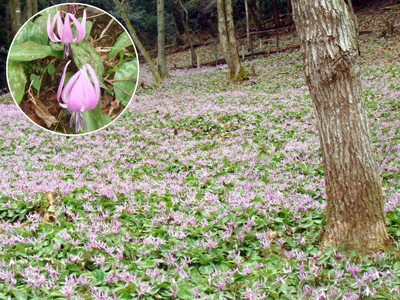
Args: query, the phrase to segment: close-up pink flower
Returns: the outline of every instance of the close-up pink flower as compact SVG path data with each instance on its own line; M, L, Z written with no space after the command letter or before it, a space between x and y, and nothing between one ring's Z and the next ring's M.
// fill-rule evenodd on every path
M85 64L81 70L80 70L71 77L63 88L66 75L66 71L68 66L71 61L68 61L64 68L63 74L59 86L57 94L57 99L61 107L73 111L70 122L70 126L74 123L76 124L76 132L77 132L85 127L85 123L82 117L82 112L84 112L95 108L99 102L100 96L100 87L98 79L93 69L89 64ZM88 77L87 70L88 70L93 81L93 84ZM60 103L60 96L61 98L64 103Z
M70 13L66 13L64 22L63 24L60 14L60 10L56 14L51 22L51 15L48 16L47 23L47 31L49 39L53 42L60 42L65 43L64 48L64 58L68 57L70 48L70 43L81 41L85 37L86 31L86 10L84 10L82 19L81 23L76 19L74 15ZM75 25L77 34L74 39L70 23L70 17ZM57 21L57 36L54 32L54 26Z

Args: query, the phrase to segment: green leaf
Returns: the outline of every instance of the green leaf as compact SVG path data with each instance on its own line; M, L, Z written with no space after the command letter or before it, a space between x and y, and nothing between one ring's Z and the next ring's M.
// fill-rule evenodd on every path
M178 286L179 292L178 290L177 296L182 299L186 299L188 300L193 299L193 294L187 290L186 285L182 284Z
M67 72L65 78L63 86L65 86L65 85L69 80L75 73L73 72Z
M53 75L55 72L55 66L52 64L49 65L47 70L49 75Z
M101 98L98 104L95 109L83 112L82 114L84 119L86 122L86 129L83 130L84 133L87 133L92 132L103 127L108 124L112 121L110 117L106 115L102 115L100 107L101 103Z
M34 26L33 22L27 22L20 30L17 35L14 41L13 40L13 45L19 45L29 40L30 35L30 31L33 26Z
M47 33L47 17L43 16L39 16L34 22L34 23L30 31L30 35L29 40L37 43L43 45L47 45L49 39Z
M9 61L8 66L8 80L10 88L10 89L14 98L18 105L19 105L23 97L25 90L25 86L27 82L27 79L25 74L21 63L13 61Z
M30 82L31 82L33 87L38 91L40 90L41 83L39 77L37 75L33 74L31 74L30 77Z
M115 73L114 79L124 79L137 78L138 74L138 67L137 58L126 62L119 68L119 72ZM132 81L115 81L114 84L118 86L127 92L133 95L136 87L136 82ZM117 99L121 101L122 105L127 106L130 100L131 100L131 96L117 88L114 88L115 95Z
M129 35L125 32L123 32L118 38L116 42L112 48L109 54L109 61L111 61L114 59L118 52L122 51L125 48L132 45L133 44L131 40Z
M26 290L20 290L14 289L12 290L14 295L17 299L18 300L26 300L27 298L27 294Z
M97 53L92 45L84 40L79 42L71 44L72 53L74 61L78 68L82 69L83 65L88 64L93 68L97 76L102 87L106 88L103 82L102 78L104 71L104 67L102 61L100 57Z
M45 16L47 18L50 14L51 16L51 21L59 9L61 7L57 6L55 7L51 7L45 10L41 11L40 15Z
M62 43L55 43L51 41L50 41L49 45L50 45L51 50L56 51L64 51L64 44Z
M42 45L36 43L31 41L28 41L24 43L19 45L13 45L9 53L9 58L10 60L21 61L30 61L42 58L49 56L55 56L55 55L51 49L50 46Z

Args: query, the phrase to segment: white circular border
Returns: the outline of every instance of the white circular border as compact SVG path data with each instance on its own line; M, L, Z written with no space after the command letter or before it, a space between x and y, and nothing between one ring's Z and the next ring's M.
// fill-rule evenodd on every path
M14 37L10 45L7 57L6 64L6 74L7 84L14 102L19 109L23 114L28 119L36 126L47 131L58 135L65 136L75 137L87 135L92 134L104 129L119 119L125 112L128 108L129 105L136 93L137 88L140 75L140 67L139 58L135 43L134 43L130 34L128 30L113 16L107 12L95 6L82 3L65 3L61 4L54 5L40 11L30 18L23 24ZM45 10L55 7L67 5L77 5L75 4L84 6L91 7L100 11L108 15L121 26L128 35L131 41L134 48L137 60L138 72L135 89L130 100L125 108L116 119L112 120L111 122L96 130L87 133L75 134L68 134L52 131L39 125L32 120L25 114L17 103L10 88L9 80L8 75L8 67L10 52L12 46L16 38L23 27L32 19L41 13Z

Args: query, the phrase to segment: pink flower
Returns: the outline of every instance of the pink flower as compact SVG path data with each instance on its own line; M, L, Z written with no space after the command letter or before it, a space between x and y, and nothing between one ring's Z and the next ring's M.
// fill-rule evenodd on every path
M69 61L65 66L62 78L61 79L57 94L57 99L61 107L66 108L71 111L73 111L70 122L71 128L73 123L77 124L75 130L77 132L83 128L85 128L85 122L82 116L82 112L94 109L98 104L100 97L100 87L98 79L92 67L88 64L83 65L83 68L72 76L63 89L63 86L66 74L67 67L71 61ZM88 77L87 70L88 70L94 83L94 86ZM62 99L64 103L60 103L60 95Z
M60 42L65 43L64 48L64 58L68 57L70 48L70 43L81 41L85 37L86 31L86 11L83 12L83 17L81 23L77 20L73 14L66 13L65 19L63 24L59 10L54 17L52 22L50 24L51 15L48 16L47 25L47 32L50 40L54 42ZM77 34L76 38L74 38L72 32L69 18L71 18L75 25ZM54 31L54 25L57 20L57 28L58 38Z

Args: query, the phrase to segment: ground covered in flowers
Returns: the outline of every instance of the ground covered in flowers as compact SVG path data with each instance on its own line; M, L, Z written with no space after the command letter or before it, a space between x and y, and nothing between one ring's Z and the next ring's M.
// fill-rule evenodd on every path
M159 85L153 84L150 73L142 68L141 78L150 89L139 89L127 113L105 130L81 137L63 137L37 128L12 104L0 104L0 243L0 299L210 299L400 299L400 263L399 259L400 216L399 212L400 124L400 58L394 54L395 40L372 36L361 42L363 57L363 84L371 129L384 190L388 229L394 240L394 251L390 253L371 253L370 257L359 258L352 253L343 254L339 249L331 249L322 255L317 249L325 209L324 178L311 99L301 74L302 66L300 53L283 53L244 63L248 71L253 64L258 75L239 85L227 85L227 66L170 71L171 77ZM42 224L38 206L42 194L49 191L60 193L63 204L56 210L57 221ZM378 52L380 60L372 62Z

